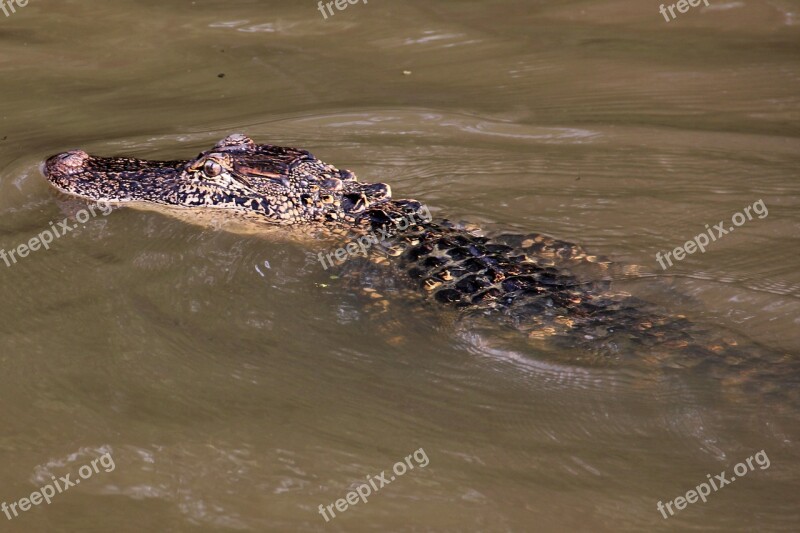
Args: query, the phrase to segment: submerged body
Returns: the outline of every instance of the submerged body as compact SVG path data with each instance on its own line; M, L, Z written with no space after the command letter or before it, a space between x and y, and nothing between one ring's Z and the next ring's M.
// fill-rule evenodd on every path
M681 316L671 316L627 295L611 293L607 273L608 263L585 253L579 246L538 235L501 235L490 238L444 220L432 220L426 207L416 200L393 199L388 184L359 182L353 173L324 163L303 150L256 144L244 135L231 135L194 159L181 161L150 161L134 159L93 157L80 150L49 157L43 170L50 183L63 192L94 201L120 204L160 206L194 212L210 212L272 228L296 226L334 235L379 233L386 238L369 253L400 274L426 298L458 309L472 317L494 316L537 343L554 341L612 358L641 352L668 367L724 362L723 367L754 368L767 364L738 347L736 341L715 338Z

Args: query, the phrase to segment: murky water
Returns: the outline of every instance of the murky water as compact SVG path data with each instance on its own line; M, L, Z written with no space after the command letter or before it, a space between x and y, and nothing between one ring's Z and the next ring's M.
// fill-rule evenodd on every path
M364 297L320 267L314 256L331 244L288 242L193 225L156 213L122 209L91 217L78 229L0 271L3 305L0 311L0 502L13 503L68 473L82 482L10 520L0 513L0 528L12 531L589 531L698 530L796 531L800 522L798 406L771 403L758 396L729 398L714 377L688 369L649 374L638 366L571 363L539 349L511 350L495 341L491 331L465 332L431 309L390 293L388 316L371 313ZM642 276L621 285L673 310L797 359L800 292L798 169L800 161L800 30L797 3L783 0L712 1L665 23L656 3L620 1L361 2L324 19L313 1L31 1L9 17L0 14L0 248L11 250L82 207L53 194L37 168L45 156L77 146L98 154L187 159L233 131L244 131L258 141L298 146L369 181L389 182L397 197L417 197L440 214L506 230L544 232L624 263L640 265ZM654 254L669 251L762 199L769 216L757 217L664 271ZM657 508L762 451L770 460L665 520ZM427 459L373 494L341 513L335 501L421 448ZM336 517L326 523L318 508L333 504ZM101 456L114 459L93 470L80 470Z

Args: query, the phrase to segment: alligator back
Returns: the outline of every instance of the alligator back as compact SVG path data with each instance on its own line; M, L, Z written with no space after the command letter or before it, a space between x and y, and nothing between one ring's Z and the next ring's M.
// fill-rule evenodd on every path
M662 369L687 368L705 369L723 385L735 385L738 390L750 389L758 394L797 393L800 382L800 363L792 356L738 339L727 333L692 322L682 315L671 315L659 307L625 293L613 292L611 282L612 272L624 273L624 269L590 254L577 245L536 234L525 235L503 234L489 238L445 220L429 220L420 214L421 204L414 201L393 201L371 207L361 215L361 226L389 237L379 247L388 262L398 269L426 300L457 309L464 320L488 319L521 333L538 347L567 348L590 354L593 361L611 362L634 358ZM399 219L410 216L417 223L401 224Z

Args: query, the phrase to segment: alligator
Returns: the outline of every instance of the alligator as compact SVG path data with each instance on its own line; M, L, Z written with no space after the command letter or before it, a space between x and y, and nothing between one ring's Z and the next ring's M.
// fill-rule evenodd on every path
M738 374L786 374L786 353L758 362L751 349L724 335L714 335L680 315L674 316L630 295L611 291L611 262L587 253L581 246L539 234L501 234L491 237L462 224L431 217L427 207L417 200L393 198L389 184L360 182L353 172L324 163L305 150L256 143L245 135L234 133L191 160L153 161L122 157L96 157L78 149L49 157L43 165L43 172L51 184L61 192L95 202L124 205L156 205L168 208L206 210L272 227L304 227L339 235L358 236L380 232L385 237L368 251L376 262L390 264L422 298L448 306L470 317L496 317L511 329L524 333L527 342L562 344L604 357L621 358L636 352L668 367L694 367L712 362L739 369Z

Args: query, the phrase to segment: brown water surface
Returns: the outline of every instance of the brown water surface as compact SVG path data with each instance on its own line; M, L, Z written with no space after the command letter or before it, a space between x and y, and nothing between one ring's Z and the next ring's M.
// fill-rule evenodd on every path
M121 209L97 218L9 267L0 262L0 502L12 503L109 451L116 465L9 521L0 513L0 529L12 531L643 531L647 530L796 531L800 522L799 406L732 394L713 377L692 369L647 373L637 364L583 364L536 349L510 350L487 332L464 332L415 301L390 297L389 317L370 313L366 300L315 262L328 243L293 243L188 224L158 213ZM508 230L544 232L641 269L642 277L622 284L668 308L796 359L800 356L800 216L800 9L790 0L712 1L665 23L656 2L607 0L369 1L323 19L314 1L194 0L32 0L9 17L0 14L0 247L9 251L80 208L53 193L37 168L46 156L78 146L92 153L159 158L190 158L231 132L242 131L261 142L298 146L369 181L389 182L397 197L417 197L441 215ZM664 272L654 258L762 199L769 215L749 222ZM327 523L317 511L422 447L429 460ZM764 449L771 462L665 520L656 508ZM400 324L401 338L384 333L386 324Z

